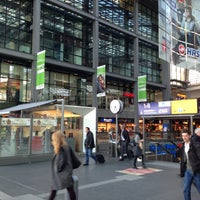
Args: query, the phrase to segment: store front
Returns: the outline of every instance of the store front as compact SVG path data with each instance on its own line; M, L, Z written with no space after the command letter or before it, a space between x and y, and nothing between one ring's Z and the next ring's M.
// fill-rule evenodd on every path
M104 118L100 117L102 118L98 118L98 128L97 132L100 133L107 133L111 131L114 132L116 131L116 118ZM119 118L118 121L119 124L126 124L127 129L130 133L135 131L135 128L134 119L129 119Z
M139 106L139 111L141 119L140 122L140 131L144 133L148 136L153 136L154 134L158 136L160 132L160 139L163 134L164 133L170 132L175 133L180 133L181 129L186 129L192 132L193 132L194 127L193 126L195 125L193 119L196 114L197 116L198 110L197 103L197 99L189 99L185 100L181 100L167 101L160 102L140 103ZM151 137L151 140L155 138Z
M68 142L76 152L84 152L84 143L85 135L84 131L86 126L90 127L94 134L96 140L96 108L90 107L71 106L67 105L60 104L61 100L58 100L53 100L24 104L2 110L0 110L1 119L0 120L1 125L0 130L0 165L7 164L29 162L42 160L49 159L52 155L53 150L51 143L51 136L53 132L58 130L62 130L65 135ZM91 119L94 121L91 124Z
M144 147L144 152L146 156L151 156L151 152L155 154L157 159L157 155L166 155L171 154L169 155L175 158L176 156L176 151L177 147L182 141L181 132L184 128L192 133L197 126L197 123L194 122L194 116L198 114L197 99L188 99L186 100L179 100L158 102L142 103L139 104L140 122L140 132L143 133L144 143L145 149Z

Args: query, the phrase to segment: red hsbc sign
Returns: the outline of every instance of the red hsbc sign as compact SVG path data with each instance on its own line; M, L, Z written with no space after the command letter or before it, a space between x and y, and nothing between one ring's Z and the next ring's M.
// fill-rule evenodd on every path
M134 94L133 93L125 92L124 91L123 96L131 98L134 98Z
M180 44L178 48L179 53L181 56L185 55L186 51L185 46L182 44Z

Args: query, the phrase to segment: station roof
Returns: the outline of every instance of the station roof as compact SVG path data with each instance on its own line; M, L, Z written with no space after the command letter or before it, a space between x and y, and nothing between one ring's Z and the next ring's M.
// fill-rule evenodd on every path
M0 115L8 114L12 112L22 111L24 110L28 110L33 108L38 107L52 103L58 101L56 100L49 100L47 101L43 101L30 103L20 104L16 106L11 107L4 109L0 110Z

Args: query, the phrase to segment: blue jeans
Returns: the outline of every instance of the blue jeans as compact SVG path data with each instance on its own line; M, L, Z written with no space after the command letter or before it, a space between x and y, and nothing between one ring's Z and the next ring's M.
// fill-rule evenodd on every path
M90 157L95 160L96 163L96 157L92 152L93 149L91 148L86 148L85 157L85 164L89 164L89 157Z
M184 179L184 199L187 200L191 200L191 187L193 183L193 180L195 185L195 186L199 192L200 194L200 173L192 174L194 173L190 170L186 170L185 172Z

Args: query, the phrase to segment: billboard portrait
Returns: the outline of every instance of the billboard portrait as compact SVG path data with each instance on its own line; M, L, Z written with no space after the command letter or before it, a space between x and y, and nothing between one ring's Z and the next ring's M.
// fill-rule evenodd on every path
M97 86L97 97L101 97L106 95L106 90L105 92L106 88L106 76L105 78L106 72L105 74L106 66L104 65L97 67L97 82L96 80Z
M160 58L172 63L178 67L191 68L196 64L200 63L200 5L199 0L159 0L159 52Z

